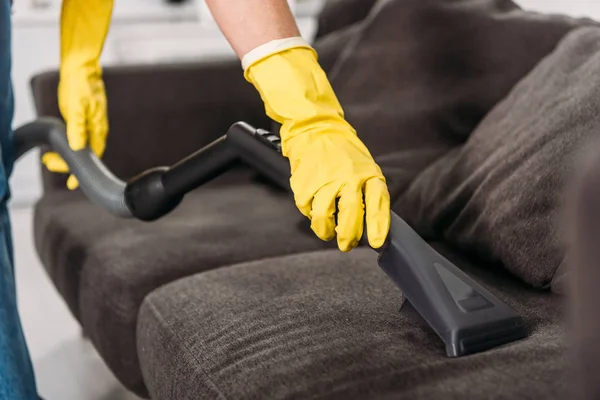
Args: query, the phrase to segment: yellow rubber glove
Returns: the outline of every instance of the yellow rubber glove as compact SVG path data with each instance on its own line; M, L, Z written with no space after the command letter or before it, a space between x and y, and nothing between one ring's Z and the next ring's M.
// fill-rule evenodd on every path
M75 151L80 150L89 145L93 152L100 158L104 153L108 131L107 104L104 84L102 80L102 71L99 60L110 23L114 0L63 0L61 19L61 54L60 77L58 92L59 109L66 123L69 145ZM58 154L51 152L42 156L42 162L51 172L68 173L68 167ZM72 190L79 186L75 177L71 175L67 182L67 187Z
M297 206L301 213L311 219L311 228L320 239L328 241L337 236L338 248L343 251L349 251L356 247L363 234L365 219L369 244L374 248L382 247L387 237L390 224L390 198L385 179L381 170L350 124L344 118L343 111L324 72L318 63L316 52L298 37L274 42L254 50L242 59L246 79L254 85L260 93L269 117L282 124L281 133L283 154L289 159L291 168L291 186Z

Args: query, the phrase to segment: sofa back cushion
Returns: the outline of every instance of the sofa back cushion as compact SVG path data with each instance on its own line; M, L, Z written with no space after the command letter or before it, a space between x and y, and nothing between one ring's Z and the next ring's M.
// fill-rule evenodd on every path
M432 164L417 177L400 203L403 208L412 210L406 217L422 231L437 232L449 241L465 249L475 251L490 261L499 261L513 273L537 288L551 287L558 292L565 289L555 271L569 271L562 265L565 259L563 212L570 182L587 143L600 135L600 27L579 29L567 36L556 51L546 59L518 84L508 96L486 116L464 145L451 151Z

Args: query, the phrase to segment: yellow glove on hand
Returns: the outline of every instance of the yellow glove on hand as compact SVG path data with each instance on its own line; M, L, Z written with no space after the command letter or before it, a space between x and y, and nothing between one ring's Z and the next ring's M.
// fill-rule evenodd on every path
M88 146L100 158L104 153L108 131L107 104L105 91L99 59L108 30L114 0L63 0L61 20L61 61L58 97L59 109L66 123L68 141L72 150L76 151ZM42 162L51 172L68 173L68 166L58 154L51 152L42 156ZM78 187L77 179L71 175L67 182L67 187L72 190Z
M372 248L381 248L387 237L390 224L390 198L385 179L379 167L352 127L344 118L343 111L324 72L318 63L316 52L298 37L268 45L276 50L270 54L264 47L251 51L241 62L244 66L246 79L254 85L260 93L269 117L282 124L281 133L283 154L290 160L291 172L290 183L298 210L311 220L311 228L320 239L328 241L337 236L338 247L343 251L349 251L357 246L363 234L366 210L367 237ZM286 42L292 45L286 49Z

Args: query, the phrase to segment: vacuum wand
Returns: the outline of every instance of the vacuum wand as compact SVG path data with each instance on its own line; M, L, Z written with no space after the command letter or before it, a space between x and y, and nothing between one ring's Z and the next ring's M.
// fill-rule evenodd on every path
M81 189L92 202L118 217L151 221L163 217L176 208L186 194L228 170L233 163L240 160L289 191L290 168L281 151L281 143L278 136L241 122L232 125L226 134L173 166L153 168L125 182L114 176L106 166L88 149L74 152L69 147L62 121L51 118L43 118L15 130L15 150L17 158L36 146L48 146L60 154L79 181ZM379 251L378 264L403 293L405 298L445 343L447 356L455 357L482 351L527 337L523 319L496 297L436 251L396 214L391 211L391 227L386 243Z

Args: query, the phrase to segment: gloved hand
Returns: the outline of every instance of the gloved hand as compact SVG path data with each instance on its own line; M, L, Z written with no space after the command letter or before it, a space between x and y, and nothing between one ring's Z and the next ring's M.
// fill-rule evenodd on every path
M58 92L59 109L66 123L68 141L72 150L80 150L87 146L100 158L104 153L108 131L107 104L105 91L99 59L108 30L113 7L113 0L63 0L61 19L61 54L60 77ZM43 155L42 162L51 172L68 173L68 167L58 154L51 152ZM67 187L72 190L79 186L75 177L71 175L67 182Z
M58 91L59 109L66 123L66 131L70 149L77 151L89 146L98 157L103 157L108 132L107 107L105 91L99 67L94 71L86 71L83 67L78 71L66 72L62 76L62 70ZM60 173L69 173L69 167L57 153L49 152L42 156L42 162L50 171ZM70 175L67 181L67 187L72 190L78 188L78 182L74 175Z
M390 223L390 197L383 174L366 147L360 140L352 127L344 118L343 111L324 72L318 64L316 52L300 38L292 38L273 42L255 49L242 59L246 79L256 87L264 101L267 115L282 124L281 133L283 155L289 159L291 168L291 186L298 209L311 220L311 228L321 240L331 240L337 235L338 248L343 251L349 251L357 245L363 234L366 211L367 236L371 246L376 249L383 245L388 234Z

